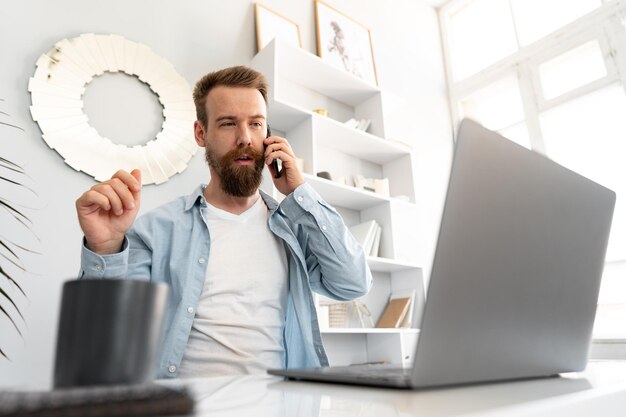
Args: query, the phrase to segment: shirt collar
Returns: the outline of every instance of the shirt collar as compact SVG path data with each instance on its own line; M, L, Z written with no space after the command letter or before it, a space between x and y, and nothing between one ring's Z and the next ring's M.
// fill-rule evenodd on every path
M185 197L184 201L185 203L184 207L185 211L189 211L198 201L204 201L203 192L207 185L205 184L200 184L194 191L194 192Z
M263 199L270 212L274 212L277 208L278 206L278 202L272 197L271 196L260 189L261 198Z
M185 203L184 207L185 211L189 211L193 207L199 202L200 200L201 204L205 204L204 199L203 192L207 185L205 184L200 184L194 191L194 192L185 197ZM262 198L265 203L270 211L275 211L278 206L278 202L273 198L262 190L259 190Z

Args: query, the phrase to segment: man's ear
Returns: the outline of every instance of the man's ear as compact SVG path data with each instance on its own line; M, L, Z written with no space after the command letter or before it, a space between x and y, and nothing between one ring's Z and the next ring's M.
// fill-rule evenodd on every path
M197 120L194 123L194 135L196 143L201 147L205 147L205 130L201 122Z

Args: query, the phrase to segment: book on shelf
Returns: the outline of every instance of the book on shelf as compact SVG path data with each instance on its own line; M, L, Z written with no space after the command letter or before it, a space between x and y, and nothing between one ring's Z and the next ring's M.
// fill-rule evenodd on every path
M377 256L379 252L380 241L380 237L382 229L380 225L374 220L370 220L350 227L349 230L356 240L363 248L366 255L373 256Z
M361 119L356 127L356 129L364 131L367 131L369 128L371 124L371 120L369 119Z
M345 122L343 123L347 126L351 128L357 128L360 122L353 118L351 118Z
M411 328L415 301L415 289L405 289L403 290L396 290L391 293L388 304L379 321L376 327L381 328Z
M404 297L402 298L396 298L390 299L376 326L378 328L400 328L404 321L411 302L411 297Z
M351 128L359 130L366 131L368 130L371 124L371 120L369 119L362 119L358 120L354 118L351 118L343 123L345 125Z
M390 296L390 299L409 298L410 302L404 319L400 325L400 328L412 328L412 321L415 303L415 289L406 289L404 290L393 290Z
M379 253L380 242L382 230L382 228L380 225L376 224L376 229L373 243L371 248L369 252L369 256L376 257L378 257Z

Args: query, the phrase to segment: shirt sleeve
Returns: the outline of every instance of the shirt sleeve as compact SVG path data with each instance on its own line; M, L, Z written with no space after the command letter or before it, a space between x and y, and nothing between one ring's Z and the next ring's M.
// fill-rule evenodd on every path
M114 254L100 255L87 248L85 239L83 239L81 254L81 266L79 274L79 278L120 278L125 276L128 267L129 247L128 238L125 236L121 251Z
M138 229L143 229L139 218L135 225L125 236L121 251L114 254L104 255L100 255L90 250L86 245L84 238L81 253L81 266L79 274L79 279L88 278L100 279L113 278L128 278L144 280L150 280L150 275L152 259L152 250L146 243L146 236L142 236Z
M372 278L363 249L354 238L346 227L340 214L320 197L317 192L308 184L304 183L282 201L279 208L289 220L296 225L296 233L300 244L305 255L310 283L312 290L332 299L343 300L350 300L367 294L372 285Z

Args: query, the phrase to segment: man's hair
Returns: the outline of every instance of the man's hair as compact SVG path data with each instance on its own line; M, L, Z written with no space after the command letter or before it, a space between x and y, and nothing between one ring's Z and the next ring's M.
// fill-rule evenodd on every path
M207 96L212 89L218 86L254 88L258 90L267 104L267 95L268 85L265 76L261 73L251 68L244 66L234 66L206 74L196 83L193 94L194 103L196 108L197 119L206 127L208 122L208 118L206 110L206 100Z

